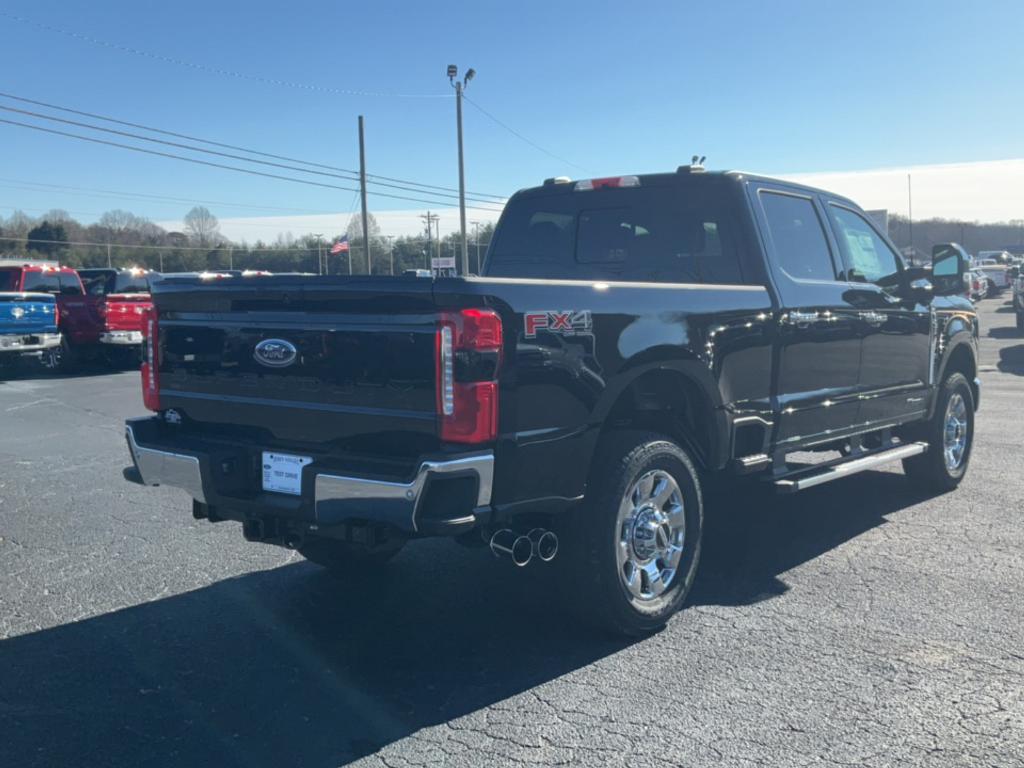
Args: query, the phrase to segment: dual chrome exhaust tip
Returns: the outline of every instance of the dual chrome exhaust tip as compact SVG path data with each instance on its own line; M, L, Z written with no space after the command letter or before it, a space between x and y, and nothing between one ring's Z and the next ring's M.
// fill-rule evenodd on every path
M489 544L491 550L496 557L508 556L517 567L524 567L535 557L544 562L549 562L554 559L558 552L559 544L557 535L549 530L538 528L533 528L526 534L521 534L509 529L500 529L491 536Z

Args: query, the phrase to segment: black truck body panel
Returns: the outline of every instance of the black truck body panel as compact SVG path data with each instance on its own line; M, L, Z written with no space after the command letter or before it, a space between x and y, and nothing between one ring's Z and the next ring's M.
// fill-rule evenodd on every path
M676 173L637 177L645 201L656 199L707 212L699 240L721 236L722 255L734 251L737 260L729 283L664 280L685 253L664 260L655 282L629 279L618 262L587 262L571 280L572 262L506 259L502 237L516 217L535 210L554 220L571 214L579 199L604 212L640 191L608 189L577 193L569 184L554 184L518 193L508 202L480 278L352 277L169 278L152 285L160 325L159 360L161 410L174 412L174 424L156 417L134 429L141 446L201 457L206 501L235 519L273 515L319 524L314 489L317 472L412 484L425 463L482 451L493 454L493 476L477 481L476 492L458 483L414 514L434 517L434 528L412 521L407 531L452 530L539 510L556 512L583 497L599 436L624 421L660 428L686 444L704 470L714 472L750 455L771 457L835 442L844 437L918 421L930 415L937 383L951 364L975 378L978 328L972 305L959 297L924 299L908 291L905 281L886 287L856 277L864 258L842 231L842 217L863 215L852 202L817 190L745 174ZM484 308L498 314L503 330L498 386L498 429L495 441L471 447L439 439L437 322L440 314ZM259 456L269 449L312 457L298 496L286 497L259 488ZM821 241L824 275L794 275L785 266L810 227ZM299 351L294 365L273 369L253 359L257 343L284 338ZM783 216L781 230L770 206L798 206L801 219Z

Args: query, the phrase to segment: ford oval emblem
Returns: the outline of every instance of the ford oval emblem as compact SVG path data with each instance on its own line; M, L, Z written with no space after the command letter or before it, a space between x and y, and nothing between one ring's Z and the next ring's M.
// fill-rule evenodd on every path
M267 367L278 368L288 367L294 363L298 355L298 350L291 342L281 339L271 339L262 340L254 348L253 357L259 363Z

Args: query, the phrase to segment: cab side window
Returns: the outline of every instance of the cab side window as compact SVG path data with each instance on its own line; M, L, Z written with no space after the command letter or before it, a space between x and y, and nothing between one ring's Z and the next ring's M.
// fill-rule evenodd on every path
M794 195L761 190L759 194L773 245L778 266L786 275L795 280L835 281L837 277L824 229L813 202L810 198Z
M83 291L79 278L74 274L61 273L59 277L60 295L82 295Z
M884 286L897 285L901 269L899 257L863 216L853 210L831 203L829 209L836 233L836 237L843 255L846 266L846 279L850 282L866 282Z

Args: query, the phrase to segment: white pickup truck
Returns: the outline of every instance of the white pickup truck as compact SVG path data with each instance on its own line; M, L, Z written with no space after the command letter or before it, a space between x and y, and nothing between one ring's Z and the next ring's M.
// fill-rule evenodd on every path
M1009 275L1009 266L993 259L976 260L970 269L983 273L989 280L989 296L995 296L1011 286L1011 279Z

